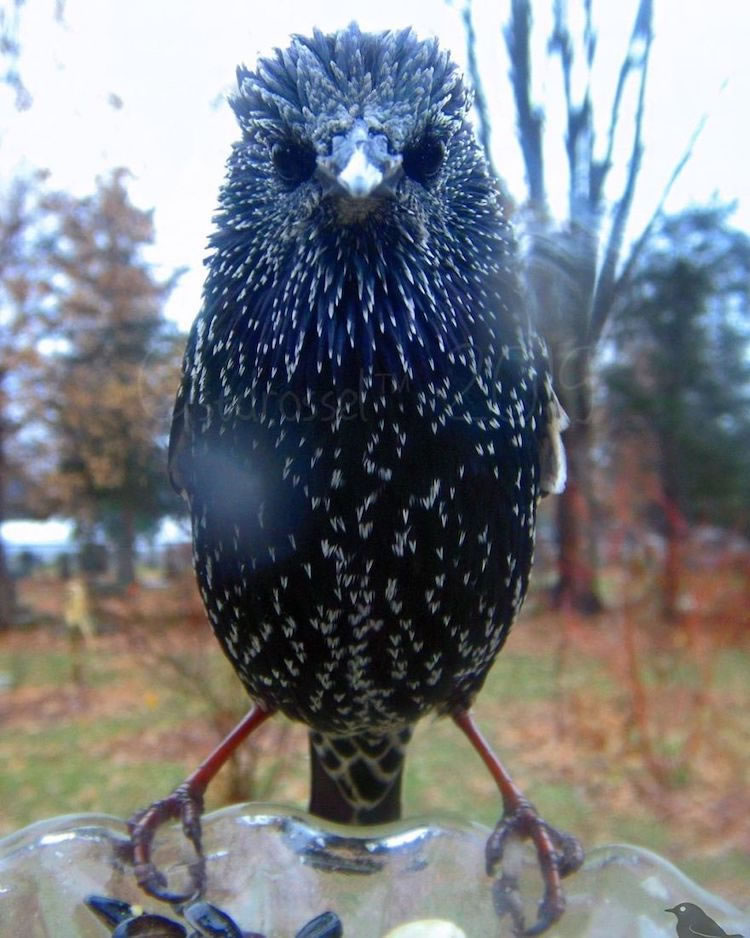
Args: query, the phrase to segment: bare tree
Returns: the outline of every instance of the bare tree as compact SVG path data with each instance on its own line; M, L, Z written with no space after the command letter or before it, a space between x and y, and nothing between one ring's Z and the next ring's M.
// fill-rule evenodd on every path
M521 219L528 246L526 272L529 297L542 332L546 336L555 365L557 389L571 422L565 438L569 467L569 484L557 503L559 546L559 600L587 612L601 608L596 586L596 554L592 473L592 367L598 344L668 192L689 155L693 142L676 168L646 230L623 258L624 240L642 161L644 117L649 63L652 45L652 0L638 0L635 17L606 120L603 147L597 147L592 78L598 40L592 18L592 0L579 0L583 14L579 30L573 34L566 0L554 0L552 29L547 52L559 60L562 94L566 120L565 143L568 183L568 214L562 224L553 220L549 211L544 142L545 112L532 98L532 0L511 0L510 16L504 31L516 117L518 139L525 166L527 193ZM469 73L478 92L479 139L489 148L489 119L474 42L474 28L470 0L463 12L469 51ZM628 141L624 181L614 198L604 191L625 137ZM631 127L624 126L623 102L631 92L636 103ZM574 95L573 71L584 71L583 93Z

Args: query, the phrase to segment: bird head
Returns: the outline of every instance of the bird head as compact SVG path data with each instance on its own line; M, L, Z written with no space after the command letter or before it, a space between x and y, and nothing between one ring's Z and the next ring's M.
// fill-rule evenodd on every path
M362 33L354 23L348 29L327 36L316 30L312 38L296 36L287 50L277 50L274 58L261 60L254 72L240 66L237 73L238 91L230 100L243 131L243 146L255 146L274 166L267 178L277 184L277 196L307 183L319 198L348 199L372 206L381 198L395 197L404 182L404 193L409 190L408 178L426 189L439 187L442 168L454 135L464 129L469 97L455 66L434 40L419 42L411 30L373 34Z
M239 67L237 92L229 99L243 134L231 152L208 263L205 312L212 336L228 341L241 334L254 351L253 375L280 375L287 384L303 372L304 387L325 367L335 377L354 365L358 371L410 374L432 370L437 356L472 347L477 333L478 310L513 309L513 300L482 302L491 289L497 295L504 272L513 274L513 243L499 191L467 119L470 97L453 62L434 39L419 41L411 30L368 34L353 25L337 33L294 37L288 47L259 62L254 69Z
M679 919L684 916L689 916L697 911L703 914L699 907L692 903L686 902L682 902L673 907L665 909L664 911L672 913Z

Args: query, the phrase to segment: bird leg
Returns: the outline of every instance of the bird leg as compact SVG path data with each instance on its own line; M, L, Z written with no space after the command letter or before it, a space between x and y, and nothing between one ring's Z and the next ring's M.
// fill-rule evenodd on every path
M523 915L516 889L516 877L509 874L502 874L495 880L493 891L495 906L500 915L509 913L513 919L515 934L532 937L542 933L561 917L566 906L560 879L578 870L585 856L580 844L571 834L558 831L542 819L532 805L514 783L477 727L468 710L460 710L453 714L454 721L474 746L495 780L503 799L503 815L489 839L486 848L487 875L494 875L502 859L507 841L514 836L520 839L531 839L536 849L540 869L544 885L544 894L539 906L537 920L530 928L525 928Z
M205 862L201 840L201 815L203 811L203 796L210 782L238 746L274 712L256 704L219 745L184 782L165 798L134 814L128 822L135 876L140 887L151 896L167 902L182 902L202 894L205 882ZM196 859L189 867L191 886L189 891L182 893L170 891L167 887L167 879L151 860L151 849L155 833L160 826L172 819L181 819L183 831L194 847Z

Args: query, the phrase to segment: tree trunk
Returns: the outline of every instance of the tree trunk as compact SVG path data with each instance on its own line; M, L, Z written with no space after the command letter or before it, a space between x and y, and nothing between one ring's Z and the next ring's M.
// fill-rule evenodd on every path
M598 594L596 576L598 564L593 502L592 429L591 364L589 349L576 349L566 354L554 353L557 392L571 423L563 436L566 453L568 472L567 484L557 503L558 537L558 582L556 594L557 603L585 614L594 614L602 611L603 605Z
M12 627L15 621L16 601L15 583L8 569L5 548L0 538L0 632Z
M668 519L667 524L666 547L662 580L662 614L667 621L673 623L679 618L680 610L680 585L682 564L681 559L681 538L680 533L672 522Z
M14 623L16 610L16 598L15 583L9 571L4 543L0 535L0 631L11 628ZM3 389L4 372L0 369L0 526L5 519L5 490L7 474L7 466L5 456L5 397Z
M666 621L674 623L680 618L680 593L682 566L682 542L687 531L687 524L680 508L684 501L683 489L679 467L679 447L671 430L663 434L661 470L661 508L664 520L665 542L665 554L662 575L662 613Z
M558 604L588 615L602 611L603 605L599 597L596 580L597 565L595 536L592 515L592 475L589 457L590 449L589 433L586 424L569 428L565 435L565 444L568 463L568 480L565 491L558 497L557 508L558 534L558 580L556 595Z
M116 579L118 587L127 589L135 580L135 548L134 544L135 538L134 520L132 510L126 505L122 510L119 524L117 528L115 549Z

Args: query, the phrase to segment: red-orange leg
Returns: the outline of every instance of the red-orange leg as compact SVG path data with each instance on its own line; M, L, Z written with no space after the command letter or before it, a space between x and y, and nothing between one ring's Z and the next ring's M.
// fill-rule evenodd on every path
M256 704L240 722L190 776L168 796L136 814L128 821L135 876L141 888L155 898L170 902L182 902L201 894L205 884L205 862L201 840L201 817L203 810L203 797L209 784L238 746L274 712ZM151 858L152 843L156 832L162 824L175 819L181 820L184 833L193 845L197 859L189 867L191 887L187 892L173 892L168 889L166 876L156 868Z
M579 869L584 859L584 854L580 844L571 834L558 831L543 820L513 781L479 730L468 710L462 710L453 714L454 721L471 742L489 770L499 789L503 803L503 815L489 839L486 848L487 875L496 876L493 894L496 908L500 914L511 914L517 934L525 936L540 935L561 917L566 906L560 879ZM507 841L512 837L531 840L535 846L544 886L544 894L540 903L536 923L525 929L521 906L516 890L514 877L498 873Z

